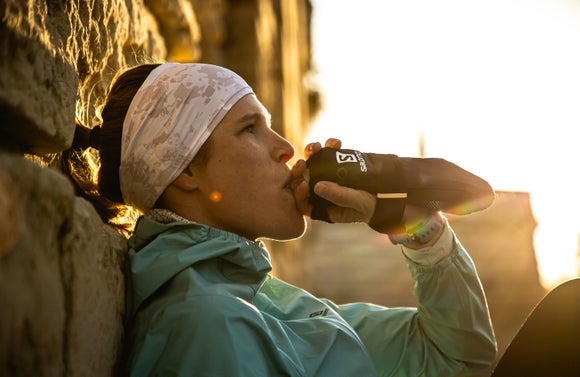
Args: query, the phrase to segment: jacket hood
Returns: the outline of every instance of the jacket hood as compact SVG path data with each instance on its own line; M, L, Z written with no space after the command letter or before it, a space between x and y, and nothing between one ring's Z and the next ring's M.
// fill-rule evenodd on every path
M133 235L128 242L128 277L127 314L133 317L141 303L177 274L195 264L213 259L223 261L230 268L222 268L223 278L230 282L242 284L255 294L272 268L269 253L263 243L251 241L235 234L193 222L175 222L164 224L155 221L143 215L138 221Z

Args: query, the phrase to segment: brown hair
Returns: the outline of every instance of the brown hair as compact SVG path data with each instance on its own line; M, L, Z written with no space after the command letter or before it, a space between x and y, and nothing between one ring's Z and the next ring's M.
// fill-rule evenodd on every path
M104 222L114 225L122 232L130 232L133 225L131 220L122 220L131 210L124 204L120 188L119 176L122 130L124 120L130 104L134 96L152 70L160 64L143 64L127 70L117 76L109 90L101 114L102 124L92 129L77 122L73 144L71 148L63 154L63 167L73 180L78 194L91 201Z

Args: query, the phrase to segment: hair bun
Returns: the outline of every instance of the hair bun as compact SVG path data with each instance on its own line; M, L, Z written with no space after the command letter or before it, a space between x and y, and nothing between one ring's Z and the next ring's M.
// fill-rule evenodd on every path
M89 146L94 148L96 149L100 149L101 143L101 126L96 126L91 129L89 136Z
M99 150L101 143L101 127L99 126L93 127L92 129L84 126L77 122L76 124L72 148L85 149L91 147Z

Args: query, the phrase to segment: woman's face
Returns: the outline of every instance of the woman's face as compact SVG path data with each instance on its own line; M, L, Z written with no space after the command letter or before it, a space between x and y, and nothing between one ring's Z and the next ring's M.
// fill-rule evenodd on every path
M204 164L192 165L192 172L198 179L198 195L202 210L195 220L211 226L238 234L252 240L263 237L281 240L296 238L302 235L305 229L305 221L303 215L298 211L293 193L290 187L291 177L290 169L286 162L296 153L291 144L270 128L270 115L254 95L246 95L234 105L208 139L210 144L209 153Z

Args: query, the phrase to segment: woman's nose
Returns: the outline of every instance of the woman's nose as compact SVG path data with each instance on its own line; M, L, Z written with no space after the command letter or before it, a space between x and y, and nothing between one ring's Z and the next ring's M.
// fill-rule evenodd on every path
M287 163L295 154L295 149L290 142L275 132L275 143L274 156L273 156L276 161L281 161Z

